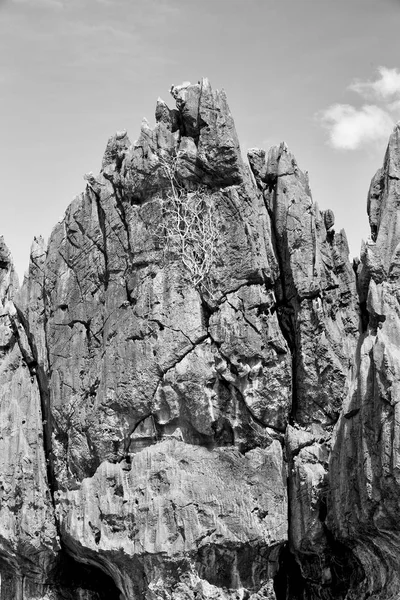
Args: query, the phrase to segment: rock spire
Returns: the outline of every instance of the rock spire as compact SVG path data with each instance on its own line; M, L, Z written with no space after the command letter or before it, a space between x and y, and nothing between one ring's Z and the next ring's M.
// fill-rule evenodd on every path
M224 91L216 91L206 79L171 87L174 109L158 98L153 128L144 119L137 142L131 143L125 130L117 132L108 141L99 174L85 174L85 190L70 205L46 245L41 238L33 240L29 271L20 289L8 249L0 238L0 544L1 600L212 600L359 600L388 600L399 595L399 468L400 313L399 309L400 241L398 209L400 161L397 125L393 132L382 168L372 180L368 201L371 234L357 263L350 264L346 234L335 230L333 211L320 209L312 197L308 178L284 142L268 150L250 149L245 165Z

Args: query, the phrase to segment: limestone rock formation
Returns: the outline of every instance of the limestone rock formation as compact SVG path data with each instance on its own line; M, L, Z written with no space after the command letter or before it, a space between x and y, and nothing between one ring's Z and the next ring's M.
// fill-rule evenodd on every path
M194 85L186 83L171 88L175 109L158 98L154 127L143 121L138 140L131 144L126 131L117 132L108 142L99 174L85 174L86 190L73 201L45 244L41 237L33 241L29 271L20 289L6 245L0 241L0 413L0 499L0 600L212 600L303 600L364 599L387 600L399 596L399 449L400 313L399 309L400 237L397 214L400 172L399 128L394 129L384 164L372 181L368 203L371 233L357 264L351 265L345 232L335 232L333 211L320 211L311 194L309 182L284 142L268 150L249 150L250 170L244 162L224 92L214 91L206 79Z
M364 301L365 316L357 347L357 358L352 376L351 389L343 409L343 417L339 420L335 433L330 472L332 501L330 525L335 535L354 548L354 552L367 575L362 587L368 597L379 598L396 598L400 589L400 571L396 557L399 543L399 430L398 407L400 323L399 316L398 246L400 242L400 232L398 228L398 181L400 169L399 124L391 135L383 166L372 180L368 202L368 210L371 227L371 238L367 242L358 267Z

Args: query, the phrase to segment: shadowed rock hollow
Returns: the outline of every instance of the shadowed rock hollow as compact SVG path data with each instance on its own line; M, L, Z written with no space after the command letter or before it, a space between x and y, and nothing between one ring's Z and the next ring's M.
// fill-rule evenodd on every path
M371 234L356 265L350 264L346 233L335 231L332 210L321 211L312 198L308 180L284 143L269 150L252 149L245 165L224 92L213 91L207 80L170 88L177 108L157 100L155 127L143 121L138 140L132 144L124 130L109 139L99 175L86 174L86 190L72 202L46 245L40 237L33 242L29 271L19 289L10 255L3 241L0 246L0 499L0 548L1 600L209 600L297 600L364 599L387 600L399 596L399 468L400 312L399 308L400 230L398 219L400 157L397 126L391 138L383 167L373 179L368 201Z

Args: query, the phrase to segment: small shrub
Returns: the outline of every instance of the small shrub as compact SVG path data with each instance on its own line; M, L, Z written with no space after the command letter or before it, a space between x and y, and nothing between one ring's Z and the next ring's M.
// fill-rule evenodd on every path
M213 198L209 190L203 186L198 186L195 190L189 191L182 186L177 179L176 173L180 157L179 153L170 160L161 159L161 166L169 182L169 188L164 197L160 199L163 209L163 222L159 228L159 236L164 238L167 250L178 255L191 278L192 283L200 293L205 292L213 298L209 277L212 266L215 260L217 231Z

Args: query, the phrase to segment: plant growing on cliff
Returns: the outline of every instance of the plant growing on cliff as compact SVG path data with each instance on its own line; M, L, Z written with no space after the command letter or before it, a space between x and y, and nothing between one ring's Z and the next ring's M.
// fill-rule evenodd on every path
M164 219L159 228L159 235L165 239L166 249L179 255L184 266L190 275L192 283L200 293L205 292L212 298L213 294L210 288L210 272L216 256L216 249L217 231L213 198L211 192L205 187L200 185L189 191L180 183L177 177L177 168L182 155L178 152L174 157L167 159L161 159L161 166L169 183L169 188L161 201Z

